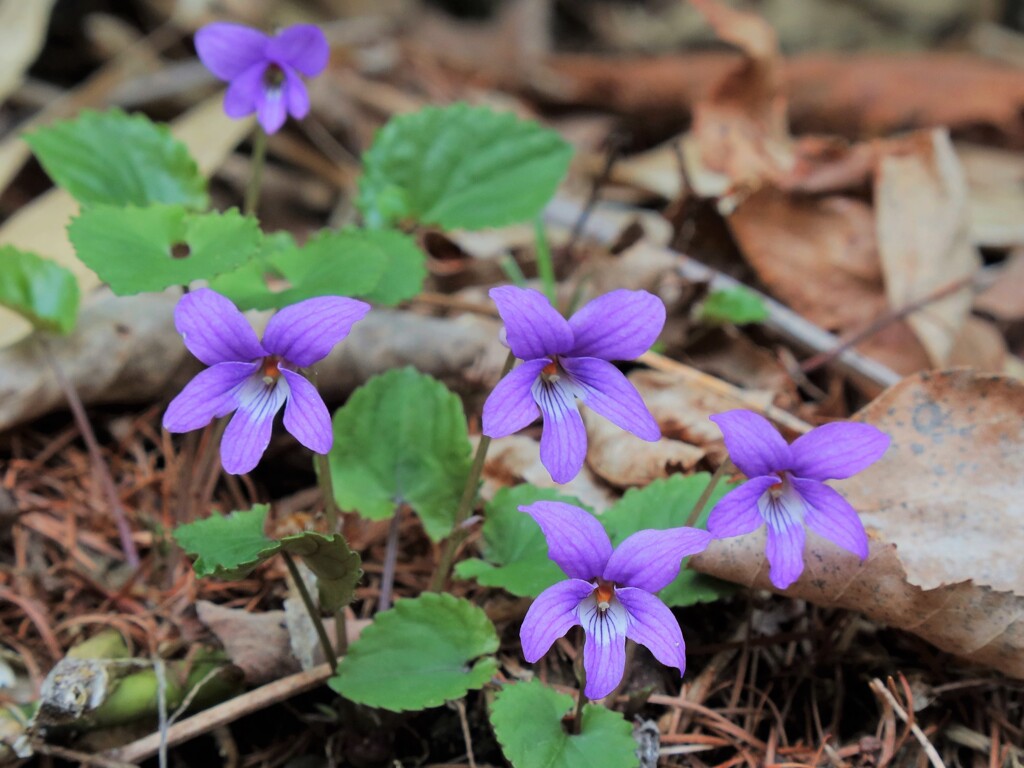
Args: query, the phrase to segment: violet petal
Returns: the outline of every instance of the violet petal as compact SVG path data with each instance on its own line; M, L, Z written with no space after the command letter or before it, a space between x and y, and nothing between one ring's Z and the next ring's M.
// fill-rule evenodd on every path
M213 23L205 26L195 33L194 42L197 53L204 66L218 78L224 81L230 81L255 64L266 61L265 50L269 42L268 37L259 31L243 25L228 23Z
M708 517L707 530L716 538L726 538L748 534L759 528L765 522L757 502L768 489L780 482L780 477L773 475L753 478L727 493L714 507Z
M285 99L287 112L293 119L303 119L309 112L310 104L307 88L298 75L290 68L285 68L285 81L283 85L283 94Z
M580 385L578 393L585 404L612 423L646 441L655 442L661 438L661 431L636 388L612 363L594 357L572 358L566 357L561 360L564 370Z
M224 432L221 443L221 458L224 471L233 474L243 474L255 468L270 442L274 417L289 395L289 387L285 379L278 379L275 385L266 385L261 378L251 377L243 386L239 394L239 406Z
M530 663L536 662L549 650L554 641L566 634L570 628L579 624L578 609L580 602L593 592L594 586L588 582L575 579L570 579L556 584L544 590L531 605L523 621L520 632L520 636L524 658Z
M609 559L603 573L603 577L621 586L635 587L653 593L668 585L678 575L683 558L703 551L711 540L711 534L703 530L686 527L680 527L666 530L646 529L633 534L620 543Z
M868 538L862 522L856 510L834 489L816 480L800 478L791 478L792 485L805 502L805 523L810 529L833 542L840 547L864 559L868 556Z
M790 467L793 475L817 480L840 479L847 478L863 470L881 458L891 444L889 436L872 425L847 422L832 422L818 427L794 441L790 447L792 457Z
M609 609L603 611L597 610L595 597L591 595L579 605L580 620L585 632L584 655L583 663L586 676L585 695L594 700L602 698L613 692L622 679L625 667L625 645L628 616L624 605L613 596Z
M175 325L187 349L202 362L210 366L225 362L249 362L264 357L266 353L249 323L231 301L211 289L203 288L184 295L178 302L174 311Z
M330 52L328 43L322 30L315 25L297 24L284 29L268 41L265 55L280 65L287 65L310 77L319 75L327 65Z
M619 289L595 298L585 305L570 318L569 323L574 335L574 344L568 355L572 357L594 357L606 360L632 360L647 351L656 340L664 325L666 317L665 306L660 299L647 291Z
M525 289L512 286L501 286L490 290L489 295L495 303L505 325L507 343L517 358L529 360L565 353L573 344L573 335L568 323L551 305L544 295L533 289Z
M659 599L645 590L634 588L619 588L615 593L626 609L629 615L629 621L626 632L628 638L648 648L658 661L667 666L678 668L681 676L685 671L686 662L685 651L685 644L680 626L670 609Z
M282 374L288 383L290 392L285 407L283 422L285 429L291 434L304 446L315 453L322 454L329 453L333 444L333 431L329 412L315 386L299 373L284 368L280 368Z
M723 434L726 447L733 462L740 470L750 478L768 475L788 468L791 459L790 448L782 437L765 418L749 410L736 409L708 417L718 425Z
M247 69L231 81L224 98L224 111L227 116L236 119L244 117L255 112L258 106L263 100L265 88L263 80L266 67L264 62L260 61Z
M766 514L767 528L766 556L771 566L769 576L772 583L779 589L786 589L798 579L804 568L803 554L805 541L805 529L802 521L786 511L790 504L772 504L772 513Z
M312 365L328 355L334 346L348 335L353 325L369 311L370 305L362 301L338 296L323 296L305 300L284 308L275 314L267 324L262 343L269 353L277 355L299 367Z
M544 366L550 362L545 357L540 359L527 361L516 367L497 384L484 403L482 415L482 433L492 438L501 438L515 433L524 428L540 417L541 413L532 393L532 387Z
M595 516L576 506L562 502L548 501L540 501L517 508L522 512L530 515L540 526L547 540L549 557L571 578L591 581L601 576L612 553L612 545L604 528Z
M285 98L285 85L273 87L264 87L256 102L256 111L257 119L266 134L271 135L277 132L284 124L287 118L287 106Z
M587 448L587 434L572 392L564 381L547 384L537 380L532 389L532 393L544 417L540 446L540 460L556 483L566 483L573 479L583 467Z
M204 427L214 419L228 414L238 406L238 387L258 369L258 363L225 362L213 365L196 375L169 404L163 418L163 427L173 433L187 432Z

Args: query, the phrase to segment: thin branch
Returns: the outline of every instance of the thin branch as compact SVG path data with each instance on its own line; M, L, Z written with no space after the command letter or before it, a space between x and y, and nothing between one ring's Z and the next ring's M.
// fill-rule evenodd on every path
M929 760L933 768L945 768L943 761L925 734L902 707L893 695L879 679L875 678L868 684L872 691L878 696L885 699L892 708L894 712L903 722L908 724L913 734L918 741Z
M127 562L133 569L138 568L140 561L132 536L132 532L109 469L104 459L97 439L77 391L64 372L46 339L40 334L37 340L38 346L51 369L59 386L66 398L74 419L87 448L93 467L114 517L119 535L121 547Z

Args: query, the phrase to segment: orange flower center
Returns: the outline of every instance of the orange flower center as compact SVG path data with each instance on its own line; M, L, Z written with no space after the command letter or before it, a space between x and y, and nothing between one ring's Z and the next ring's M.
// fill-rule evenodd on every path
M263 359L262 364L263 382L268 386L274 384L281 374L278 364L281 362L281 356L271 355Z
M611 601L614 595L614 583L603 579L598 579L598 584L594 594L597 601L597 606L599 610L604 611L608 610Z
M541 376L544 381L549 383L557 381L560 377L561 373L561 369L558 363L557 358L553 358L551 362L544 366L541 371Z

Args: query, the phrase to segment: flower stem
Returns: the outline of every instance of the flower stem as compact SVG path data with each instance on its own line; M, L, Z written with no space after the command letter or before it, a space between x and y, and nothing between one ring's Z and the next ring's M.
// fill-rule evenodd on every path
M481 435L470 471L455 516L452 532L444 542L443 549L429 587L430 591L438 592L443 589L452 568L457 548L465 536L465 532L462 527L469 515L476 497L480 478L491 439L485 435ZM498 380L504 378L511 370L516 358L510 350Z
M584 707L589 700L585 693L586 681L586 674L580 662L577 669L577 675L579 688L577 698L576 707L574 713L572 728L574 734L579 735L582 729L582 715Z
M730 459L726 458L719 466L714 473L698 499L686 522L686 526L692 527L696 524L716 487L719 482L732 468L732 463Z
M545 231L542 217L538 216L534 221L535 239L535 250L538 272L545 294L553 306L557 306L556 281L551 250Z
M324 454L314 453L314 465L323 500L327 531L328 535L334 535L338 533L340 510L335 499L328 455ZM343 655L347 653L348 646L345 609L343 605L335 614L334 619L336 634L336 643L338 654Z
M37 341L40 349L67 401L79 431L86 445L89 456L115 520L122 551L129 566L135 570L140 564L140 559L132 537L132 532L109 469L104 459L95 434L84 408L83 404L72 382L68 379L48 343L42 335L38 335Z
M318 483L322 494L328 534L333 534L337 532L340 513L334 494L328 456L324 454L314 453L314 462Z
M378 613L390 609L393 590L397 556L400 524L402 509L400 505L396 510L389 524L378 605Z
M331 644L318 609L314 604L301 574L298 569L294 560L290 554L282 550L281 554L287 566L301 599L314 626L326 659L330 664L333 670L337 670L338 664L338 658Z
M245 193L242 212L246 215L254 215L258 206L261 188L263 169L265 164L267 135L261 127L257 126L253 138L251 160L251 175Z

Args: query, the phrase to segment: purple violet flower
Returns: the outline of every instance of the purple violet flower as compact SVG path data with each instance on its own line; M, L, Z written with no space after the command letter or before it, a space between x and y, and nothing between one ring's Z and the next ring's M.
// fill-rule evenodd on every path
M334 443L330 415L316 388L297 370L321 361L371 307L362 301L336 296L323 296L302 301L278 311L268 323L261 343L242 313L229 300L213 290L204 288L184 295L175 308L175 325L190 353L210 367L196 375L169 404L162 423L169 432L186 432L204 427L214 419L235 412L223 434L220 451L224 471L238 475L254 469L269 444L275 414L284 406L284 426L300 443L316 453L327 454Z
M721 428L731 460L750 480L723 497L709 514L708 529L715 538L734 537L752 532L767 523L766 555L770 565L770 579L777 588L785 589L798 579L804 568L805 525L813 531L863 559L868 556L868 539L858 513L836 490L824 484L824 480L848 478L880 459L889 446L890 438L874 426L857 423L831 423L815 428L789 445L764 417L747 410L734 410L709 417Z
M533 664L573 626L582 625L585 634L584 659L587 698L600 699L614 690L624 675L626 637L647 647L659 662L685 672L685 645L680 626L669 608L654 595L677 576L683 558L703 551L711 539L709 532L688 527L640 531L626 538L614 551L604 527L594 516L573 505L558 502L542 501L518 508L531 515L540 526L548 542L549 557L570 577L544 590L532 604L521 626L521 642L525 659Z
M279 131L289 113L295 120L305 117L309 110L309 97L300 73L308 77L317 76L326 67L329 56L329 47L323 32L314 25L295 25L282 30L272 37L246 26L232 23L213 23L203 27L195 34L195 46L200 60L216 77L229 83L224 100L224 111L230 118L241 118L254 112L267 135Z
M578 474L584 463L588 437L576 403L577 399L619 427L651 443L661 438L660 429L635 388L610 360L631 360L646 352L662 330L666 314L662 301L646 291L616 290L590 301L566 321L539 291L504 285L489 291L505 324L507 343L516 357L525 361L497 384L483 406L483 433L492 438L506 437L526 427L543 414L544 422L540 445L540 459L554 481L565 484Z

